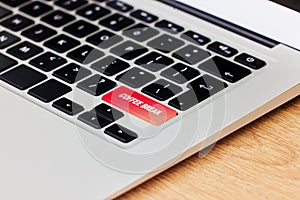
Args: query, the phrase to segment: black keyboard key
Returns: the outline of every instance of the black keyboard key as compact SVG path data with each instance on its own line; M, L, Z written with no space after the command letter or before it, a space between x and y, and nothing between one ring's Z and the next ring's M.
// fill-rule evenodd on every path
M36 71L24 65L22 65L20 66L15 68L1 75L0 78L3 81L21 90L25 90L42 81L48 78L47 77L47 76Z
M155 24L155 26L163 30L173 34L176 34L183 31L184 29L184 28L172 22L165 20L163 20Z
M123 32L123 34L137 41L142 42L143 42L159 34L159 31L143 24L138 24L136 25L131 27Z
M81 112L84 111L84 107L66 98L62 98L54 102L52 106L57 109L67 114L68 115L72 116L76 115Z
M201 100L201 101L207 97L205 96L211 96L228 87L229 86L225 83L219 80L208 75L204 75L201 77L196 79L190 83L189 83L187 87L195 91L199 100Z
M77 14L90 20L96 20L109 14L110 12L110 11L102 7L95 4L90 4L92 5L87 6L76 12Z
M11 45L16 43L16 42L20 41L20 38L13 35L5 31L1 31L0 34L0 49L3 49Z
M92 72L76 64L72 63L71 63L59 69L53 73L54 76L70 84L72 84L90 75L91 73Z
M122 12L127 12L133 9L134 8L130 5L118 0L113 0L109 2L108 1L107 6L108 6Z
M5 17L13 13L13 12L4 8L0 6L0 19Z
M40 19L43 21L55 27L60 27L76 19L75 18L75 17L64 12L57 10L47 15Z
M265 66L266 66L266 62L250 55L245 53L244 53L240 55L235 58L235 62L236 61L253 69L260 69Z
M211 59L210 59L199 66L199 68L208 72L214 75L232 83L236 82L251 74L251 71L232 62L217 56L216 56Z
M153 83L152 83L144 88L142 90L143 93L147 94L152 97L161 101L164 101L178 94L183 91L182 90L181 87L175 85L165 80L161 79L157 81Z
M208 46L208 49L213 51L217 53L226 57L230 57L233 56L239 52L235 49L225 44L223 44L219 42L215 42L213 43Z
M101 104L96 107L95 106L95 110L96 114L108 120L109 121L113 122L123 117L124 115L123 113L114 108L112 108L112 107L105 104Z
M26 60L42 52L43 50L43 49L31 43L25 41L7 50L8 53L22 60Z
M142 57L135 61L135 65L136 64L147 69L151 71L156 72L174 63L174 62L172 59L165 56L159 53L155 52L152 52Z
M82 114L78 117L78 121L79 120L88 125L96 129L100 129L110 124L111 122L106 119L101 117L97 115L93 112L86 112Z
M48 72L61 66L66 63L67 63L67 60L57 55L50 52L47 52L30 61L29 63L34 66L46 72Z
M68 57L82 64L88 64L104 56L105 54L101 51L93 48L87 45L86 45L79 47L79 48L72 51L67 54Z
M116 35L113 33L106 30L103 30L87 38L87 42L88 42L94 45L103 49L104 49L108 48L122 41L124 39L120 36Z
M21 11L31 16L36 17L40 16L52 10L53 8L50 6L45 4L38 1L34 1L36 2L33 2L21 8L20 7L20 12Z
M161 75L177 83L182 84L187 82L200 75L200 72L197 70L193 68L188 66L181 63L178 63L165 70L161 73Z
M51 37L57 33L56 31L45 26L40 24L38 24L22 32L22 36L23 35L32 40L38 42L40 42Z
M42 101L43 102L48 103L68 93L72 91L72 88L61 83L60 82L53 79L51 79L29 90L28 94Z
M158 18L158 17L145 11L141 10L137 10L133 12L132 11L131 16L132 16L138 19L147 23L151 23L159 19Z
M57 5L65 9L69 10L73 10L78 8L82 6L88 2L85 0L57 0L56 2L55 0L55 5Z
M135 132L131 131L124 127L116 124L114 124L105 130L104 133L123 143L129 143L138 138L138 136Z
M181 35L182 38L195 44L200 45L204 45L210 42L211 40L208 38L202 35L192 31L188 31Z
M163 52L166 53L168 53L173 51L184 45L184 42L171 36L164 34L153 40L147 43L147 45L153 48Z
M134 22L135 21L131 19L119 14L114 14L100 21L100 25L102 25L111 29L115 31L119 31L133 24Z
M188 86L191 90L190 90L175 98L170 101L169 104L170 105L180 110L184 111L207 99L213 95L223 90L229 86L227 84L208 75L205 75L191 82Z
M45 46L50 48L60 53L63 53L72 49L75 47L80 45L80 42L74 39L63 34L57 36L56 37L49 40L44 43Z
M108 76L112 76L130 67L131 66L127 63L123 61L112 56L108 56L92 64L91 68L95 70Z
M188 90L177 97L173 99L169 102L169 105L179 110L184 111L185 111L198 104L199 102L196 95L195 91L191 90Z
M179 50L174 53L173 54L172 56L182 61L187 63L188 64L194 65L208 58L211 54L208 52L192 45L188 45Z
M30 0L0 0L0 2L4 2L3 3L8 5L12 7L17 7L29 1Z
M13 31L18 31L27 27L33 24L34 22L31 20L27 18L17 14L1 22L1 26L2 25L7 28Z
M131 60L147 52L149 50L143 46L140 45L130 41L127 41L111 49L111 52L127 60Z
M155 78L155 76L154 75L147 72L138 68L135 67L130 69L124 73L119 75L116 79L125 84L128 85L133 88L138 88L154 80Z
M77 87L90 94L94 96L98 96L107 92L112 89L116 86L116 83L106 78L99 75L95 75L81 82L77 85Z
M17 63L18 62L0 53L0 72L2 72L16 65Z
M82 20L80 20L68 26L63 29L64 31L69 33L77 37L81 38L85 37L98 30L99 28L96 26Z

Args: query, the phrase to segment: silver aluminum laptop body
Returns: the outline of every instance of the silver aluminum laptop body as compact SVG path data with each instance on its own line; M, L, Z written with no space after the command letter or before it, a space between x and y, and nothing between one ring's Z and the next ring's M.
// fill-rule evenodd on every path
M237 49L239 53L246 53L261 59L268 64L261 69L256 70L243 66L251 71L250 75L235 83L226 82L229 87L201 102L185 112L177 111L177 116L160 126L156 126L123 111L125 117L117 122L136 133L140 138L131 143L125 144L77 120L77 116L73 117L68 116L53 108L51 103L46 104L37 99L28 96L27 90L22 91L0 80L1 113L0 118L1 123L0 142L0 198L9 200L28 199L59 199L86 200L107 199L116 197L199 151L209 146L243 126L293 98L299 95L300 55L298 49L300 49L299 31L295 24L287 22L281 18L276 27L271 24L268 14L262 15L270 9L270 13L288 17L293 16L293 22L299 22L299 14L269 1L252 1L251 9L258 9L255 16L251 13L245 12L246 8L238 1L200 1L186 0L178 4L170 0L161 1L147 0L125 0L136 9L146 10L159 17L183 26L185 30L191 30L209 37L212 42L219 41ZM64 96L77 102L87 102L88 110L101 102L101 98L90 99L85 97L86 93L76 89ZM2 7L18 12L18 8L12 8L1 2ZM1 54L14 58L6 50L1 50ZM16 35L22 39L27 40L19 31ZM24 64L28 65L28 61L18 60L19 64ZM236 63L233 56L225 59ZM60 28L56 28L58 34L64 31ZM202 74L206 74L206 70L198 69ZM209 43L198 48L206 49ZM241 26L252 30L246 32ZM159 77L160 73L156 72L154 76ZM196 11L198 5L202 12ZM21 13L29 18L35 19L26 14ZM178 33L175 38L182 39ZM91 23L98 25L99 20ZM96 3L105 7L105 3ZM43 42L34 44L43 46ZM85 39L78 39L84 44ZM211 57L218 54L211 52ZM42 1L52 5L53 2ZM221 21L219 17L230 22ZM111 53L107 50L103 50L107 54ZM172 53L166 54L172 58ZM131 60L130 65L136 65ZM136 89L140 94L142 89ZM1 26L0 31L6 29ZM59 54L66 57L66 53ZM169 105L165 101L162 105ZM51 76L50 72L44 74ZM123 14L129 17L129 13ZM43 23L37 18L37 22ZM237 26L232 24L238 22ZM146 45L145 41L140 43ZM75 15L73 11L69 13Z

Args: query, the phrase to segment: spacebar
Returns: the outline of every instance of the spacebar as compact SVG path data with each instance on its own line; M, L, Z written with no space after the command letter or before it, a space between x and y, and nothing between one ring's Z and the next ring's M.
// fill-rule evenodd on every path
M126 87L122 86L103 96L101 99L127 112L148 122L154 125L160 125L169 120L177 115L176 111L153 100L145 96Z

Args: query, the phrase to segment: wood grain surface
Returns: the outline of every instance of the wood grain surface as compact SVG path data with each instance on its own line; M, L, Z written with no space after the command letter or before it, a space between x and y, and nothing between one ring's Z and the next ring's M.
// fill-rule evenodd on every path
M215 199L249 199L253 200L258 199L291 199L295 200L300 199L300 96L291 101L218 142L210 152L206 156L200 157L198 153L157 176L120 197L118 200L137 199Z

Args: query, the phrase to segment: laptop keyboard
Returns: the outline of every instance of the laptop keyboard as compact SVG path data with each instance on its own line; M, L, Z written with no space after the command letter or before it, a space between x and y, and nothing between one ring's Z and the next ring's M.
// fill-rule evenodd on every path
M159 17L121 1L89 0L91 1L79 0L34 1L26 0L0 0L0 49L7 54L0 53L0 80L22 91L27 90L28 97L37 99L43 103L52 103L52 109L56 109L65 115L74 117L93 129L102 129L105 134L113 139L126 144L138 138L140 134L117 122L126 116L126 112L154 125L160 125L177 116L181 112L185 112L217 93L238 82L257 70L266 66L266 62L245 52L241 53L235 48L218 41L213 41L208 37L192 30L185 30L184 25L180 25ZM94 97L99 97L104 101L91 110L87 110L83 103L74 102L65 95L74 92L74 88L81 90L84 94ZM10 7L15 8L21 12L16 13L12 12ZM27 38L22 41L20 34ZM61 55L66 52L67 59ZM20 61L28 63L17 65ZM58 28L62 29L59 34Z

